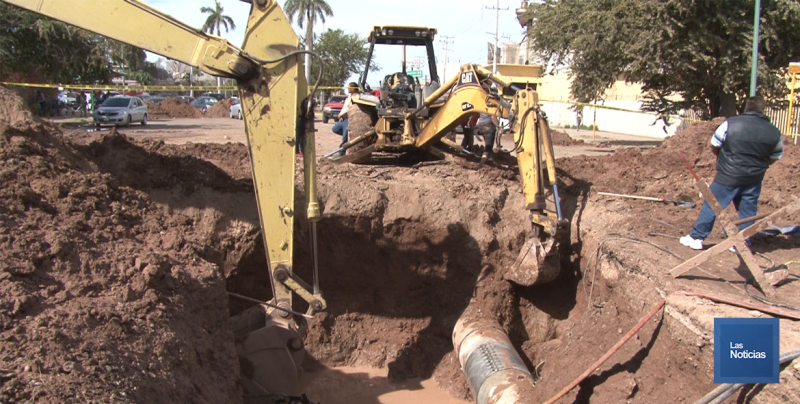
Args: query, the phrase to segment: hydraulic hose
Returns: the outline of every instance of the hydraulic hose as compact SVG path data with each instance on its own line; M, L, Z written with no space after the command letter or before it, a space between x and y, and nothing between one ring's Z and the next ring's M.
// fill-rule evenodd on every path
M746 385L745 383L733 384L727 383L729 384L722 384L693 404L721 404L726 399L736 393L741 388ZM795 349L781 355L779 362L782 365L800 357L800 349Z

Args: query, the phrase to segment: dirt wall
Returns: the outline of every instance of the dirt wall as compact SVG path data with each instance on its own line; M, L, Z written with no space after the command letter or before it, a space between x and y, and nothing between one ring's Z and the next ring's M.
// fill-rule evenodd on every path
M201 402L214 403L242 401L238 383L238 364L227 322L227 300L224 277L217 264L207 259L205 250L210 247L207 238L220 228L206 228L194 217L170 212L170 199L154 200L160 192L192 195L214 187L212 182L232 183L230 177L212 164L175 153L154 152L161 144L138 146L122 135L80 139L30 117L17 99L0 88L0 251L3 257L0 279L0 402ZM160 173L147 181L141 179L153 173Z

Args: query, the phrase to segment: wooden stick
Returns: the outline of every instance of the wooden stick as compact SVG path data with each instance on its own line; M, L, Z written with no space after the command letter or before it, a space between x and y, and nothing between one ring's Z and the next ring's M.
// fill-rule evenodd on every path
M723 295L716 295L689 290L680 290L673 292L673 294L698 297L710 300L716 302L763 312L772 315L796 320L800 320L800 312L792 310L774 307L759 303L742 301Z
M661 198L660 198L641 196L630 195L602 192L598 192L599 195L613 196L618 197L622 197L636 199L640 199L663 202L665 200Z
M544 403L547 404L552 404L565 395L580 383L598 368L617 351L646 324L647 321L652 317L664 306L665 302L663 299L646 315L624 336L605 354L596 362L590 366L587 370L571 383L554 396Z
M738 220L731 223L733 225L737 226L741 224L762 219L770 215L770 213L763 213L758 215Z
M734 236L722 241L711 248L682 263L670 270L670 274L675 278L679 277L719 253L723 252L738 242L743 240L753 235L767 227L770 221L783 215L790 215L799 210L800 210L800 198L780 209L777 210ZM759 270L756 267L750 271Z

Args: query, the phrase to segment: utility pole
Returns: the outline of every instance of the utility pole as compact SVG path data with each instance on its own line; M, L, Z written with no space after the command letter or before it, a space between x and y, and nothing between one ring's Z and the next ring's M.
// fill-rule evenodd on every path
M751 72L750 95L752 97L756 96L757 84L758 56L760 21L761 0L755 0L755 13L753 35L753 37L751 67Z
M492 68L493 73L497 73L497 56L498 48L499 16L499 10L508 10L508 6L502 9L499 6L499 0L496 0L496 7L491 7L485 6L486 9L495 10L496 12L496 27L494 35L494 41L493 64L493 70Z
M442 35L440 40L444 48L445 54L443 65L443 74L441 79L443 82L446 81L447 76L446 75L447 57L448 45L453 43L453 36L446 36Z

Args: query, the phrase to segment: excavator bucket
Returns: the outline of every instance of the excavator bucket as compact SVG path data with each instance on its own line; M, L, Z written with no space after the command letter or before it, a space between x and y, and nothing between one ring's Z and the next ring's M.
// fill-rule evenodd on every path
M560 260L558 252L558 243L552 236L543 241L535 235L531 235L523 245L518 257L514 264L505 274L504 278L522 286L529 286L551 282L558 277L560 270Z

